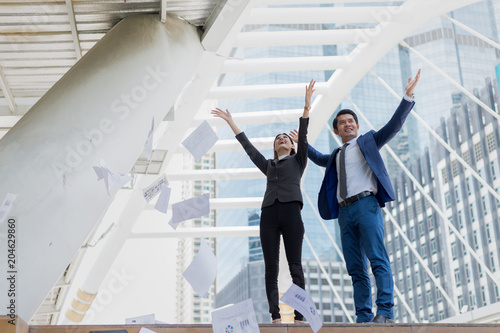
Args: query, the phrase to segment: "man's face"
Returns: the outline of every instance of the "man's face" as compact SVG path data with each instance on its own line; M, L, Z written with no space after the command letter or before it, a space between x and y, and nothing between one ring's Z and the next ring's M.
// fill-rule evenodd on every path
M354 117L350 114L343 114L337 117L337 129L334 129L334 133L341 137L343 144L357 137L358 132L359 128L359 124L356 124Z

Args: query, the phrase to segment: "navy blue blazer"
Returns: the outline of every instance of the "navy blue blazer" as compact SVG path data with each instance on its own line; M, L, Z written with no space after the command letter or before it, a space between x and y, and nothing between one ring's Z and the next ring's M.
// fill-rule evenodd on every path
M365 134L358 137L357 142L360 149L368 164L372 170L377 180L378 190L376 197L381 207L385 207L385 202L395 200L395 195L387 170L380 154L379 150L395 136L400 130L415 103L406 101L404 98L387 124L378 131L372 130ZM338 217L339 213L339 204L337 198L337 185L338 183L335 157L340 148L335 149L331 154L322 154L310 145L308 147L308 157L316 164L320 166L326 167L325 175L321 187L318 198L318 207L320 214L323 219L334 219Z

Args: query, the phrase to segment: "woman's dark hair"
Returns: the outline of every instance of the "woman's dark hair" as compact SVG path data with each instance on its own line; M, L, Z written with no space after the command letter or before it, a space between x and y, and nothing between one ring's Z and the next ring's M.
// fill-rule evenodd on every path
M356 123L357 124L358 124L358 120L357 116L354 111L353 111L349 109L343 109L339 111L333 121L333 128L338 131L337 124L338 119L337 121L338 116L346 114L348 114L352 115Z
M277 153L275 149L275 144L276 140L280 135L284 135L289 138L290 142L291 140L292 145L294 145L294 143L293 141L288 134L284 133L277 134L273 142L273 145L274 159L277 159L278 157ZM294 155L296 153L294 148L293 147L289 155Z

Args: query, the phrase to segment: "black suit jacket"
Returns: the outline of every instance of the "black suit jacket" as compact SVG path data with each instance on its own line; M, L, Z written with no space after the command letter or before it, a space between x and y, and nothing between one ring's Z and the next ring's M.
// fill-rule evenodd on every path
M267 183L266 190L262 204L262 208L272 205L277 198L281 202L288 202L297 201L301 203L302 208L303 202L300 186L300 181L307 163L307 153L308 149L307 134L307 129L310 118L300 118L299 135L299 144L296 154L287 156L281 160L277 159L266 159L249 141L244 132L237 135L236 138L241 144L252 161L267 177Z

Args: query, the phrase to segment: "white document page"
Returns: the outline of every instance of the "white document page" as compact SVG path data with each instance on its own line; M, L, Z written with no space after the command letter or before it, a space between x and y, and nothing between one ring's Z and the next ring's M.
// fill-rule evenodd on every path
M142 327L139 332L140 333L157 333L157 332L144 327Z
M211 311L213 333L224 333L228 332L239 333L258 333L260 332L254 309L252 298L235 304Z
M167 213L168 207L171 192L171 188L164 186L160 194L154 207L157 210L165 214Z
M145 199L148 203L153 198L161 191L164 186L168 185L168 181L165 174L156 180L149 186L147 188L143 189L143 195Z
M286 304L290 306L299 312L304 316L311 327L315 333L322 327L322 321L320 316L317 310L314 302L310 296L306 291L294 284L283 294L280 300Z
M210 210L209 198L209 194L206 194L199 196L176 203L172 205L172 218L169 223L175 230L180 222L190 219L198 217L209 214Z
M216 142L218 138L216 134L206 120L199 127L182 142L182 144L193 156L198 162L204 154L205 155Z
M205 238L201 238L200 249L191 263L183 273L184 278L188 281L193 288L200 297L204 297L208 295L209 288L213 283L215 281L217 269L217 261L216 257L204 239Z
M114 188L120 189L122 187L131 180L131 177L123 174L120 174L110 169L102 159L99 166L93 166L93 168L98 177L98 181L104 179L105 184L108 195L110 194L110 190Z
M125 319L125 324L154 324L156 323L155 318L155 314L150 314L146 315L134 317L128 318Z

